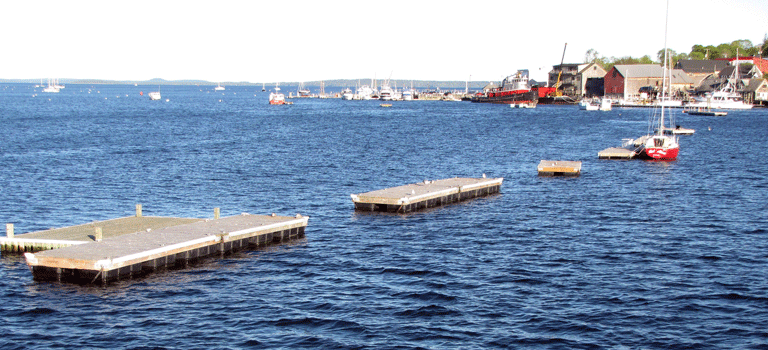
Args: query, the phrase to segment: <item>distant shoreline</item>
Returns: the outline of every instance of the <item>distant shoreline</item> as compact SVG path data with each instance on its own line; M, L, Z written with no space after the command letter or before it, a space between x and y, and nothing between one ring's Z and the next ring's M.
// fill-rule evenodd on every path
M141 86L148 85L152 86L163 85L182 85L205 86L216 86L220 84L224 86L262 86L262 83L268 88L275 86L275 82L260 82L256 83L250 82L213 82L198 80L172 80L155 79L143 81L118 81L95 79L58 79L59 84L68 85L137 85ZM390 85L400 88L413 86L415 88L433 88L438 87L442 89L465 89L467 82L463 81L437 81L415 80L390 80ZM346 87L353 88L359 84L370 84L371 78L362 78L360 79L338 79L322 81L329 88ZM0 79L0 83L27 84L41 84L40 78L36 79ZM309 81L305 82L278 82L282 86L295 86L302 83L306 86L321 86L321 81ZM483 81L470 81L468 84L470 89L476 90L481 89L486 86L489 82ZM42 84L47 82L43 79Z

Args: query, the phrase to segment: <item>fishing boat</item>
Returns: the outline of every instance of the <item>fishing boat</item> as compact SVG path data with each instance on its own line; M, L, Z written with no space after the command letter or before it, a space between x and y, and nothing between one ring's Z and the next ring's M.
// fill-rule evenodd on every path
M285 98L284 94L281 93L280 90L279 86L276 84L274 91L270 93L269 98L269 104L272 105L281 105L285 104Z
M297 90L298 97L309 97L311 93L311 91L307 88L305 87L303 82L301 82Z
M669 106L660 103L653 111L649 119L649 129L654 131L634 141L634 145L638 146L635 151L638 157L642 159L665 161L671 161L677 158L679 151L679 146L677 134L665 132L671 128L672 122L672 114L667 115ZM661 98L662 102L668 95L668 90L671 83L671 71L669 68L669 51L667 47L667 29L665 28L664 61L661 89ZM668 26L668 16L669 0L667 2L667 14L664 27ZM668 122L671 126L666 126Z
M381 86L380 95L379 99L385 101L391 101L393 98L394 93L392 89L388 84L389 83L385 83L385 84Z
M407 89L402 92L402 100L406 101L410 101L414 99L414 90L412 89Z
M355 99L365 100L369 100L373 99L374 94L374 90L368 85L363 85L356 89L356 91L354 95Z
M751 109L753 105L745 102L742 97L738 92L737 85L740 79L739 76L739 67L737 62L732 74L715 92L705 94L704 96L694 97L694 101L686 105L686 107L696 108L719 109L736 109L738 110Z
M502 104L525 103L537 103L539 96L538 92L532 90L529 81L529 74L528 70L518 70L516 73L509 76L504 79L500 87L494 88L486 93L471 98L471 102L484 103L497 103Z

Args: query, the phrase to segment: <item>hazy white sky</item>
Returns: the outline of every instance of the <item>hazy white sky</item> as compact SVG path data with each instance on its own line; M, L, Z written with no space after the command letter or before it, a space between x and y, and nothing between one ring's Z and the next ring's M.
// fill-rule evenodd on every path
M599 0L499 1L491 0L473 1L301 1L141 1L3 1L0 5L0 78L82 78L120 80L145 80L159 77L168 80L197 79L212 81L278 82L368 78L430 80L497 81L519 69L529 69L534 79L542 79L553 65L559 64L566 41L565 63L582 63L586 51L593 48L605 57L654 55L663 48L666 0L624 1ZM768 6L764 0L670 0L668 48L687 53L693 44L716 45L744 38L760 44L768 31Z

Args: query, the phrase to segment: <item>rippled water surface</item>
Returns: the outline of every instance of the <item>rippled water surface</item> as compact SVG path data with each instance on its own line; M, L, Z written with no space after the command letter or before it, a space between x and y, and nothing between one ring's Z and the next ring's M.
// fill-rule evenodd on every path
M731 112L725 117L677 116L677 123L697 131L682 138L679 159L670 163L597 159L597 152L646 133L648 111L636 108L590 113L571 106L516 110L505 106L426 101L394 102L392 108L381 108L376 101L302 99L289 106L269 106L259 87L230 87L214 94L213 87L162 86L163 101L149 101L145 94L154 87L70 85L59 94L44 94L25 84L0 85L0 218L21 233L131 215L139 202L148 216L212 217L215 206L226 216L243 213L311 216L305 239L208 261L185 270L173 270L100 288L35 282L21 257L8 254L0 258L0 349L97 348L207 349L212 348L538 348L542 349L641 348L761 349L768 347L768 164L762 155L768 138L768 110ZM349 195L428 179L483 176L504 178L501 194L408 215L355 213ZM583 173L579 178L539 178L535 167L541 159L583 161Z

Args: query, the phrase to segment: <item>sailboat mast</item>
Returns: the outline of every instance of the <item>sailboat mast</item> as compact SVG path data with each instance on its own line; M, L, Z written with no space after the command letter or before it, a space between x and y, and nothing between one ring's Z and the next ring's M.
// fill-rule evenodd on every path
M668 24L669 4L669 0L667 0L666 4L665 27L664 52L664 62L662 74L662 97L660 103L662 104L661 109L661 114L658 129L658 134L663 135L665 122L664 124L665 114L664 102L666 95L666 90L667 88L665 82L667 74L668 56L667 38L668 34ZM670 74L670 86L671 84L671 72Z

